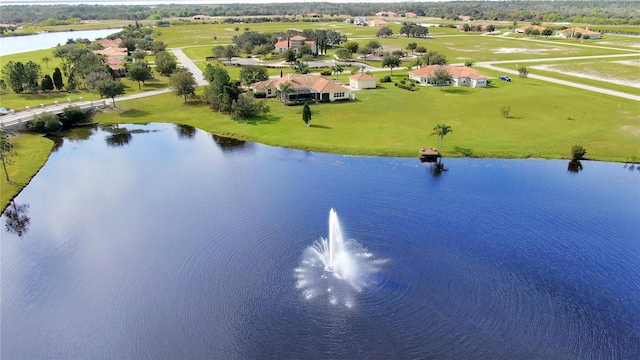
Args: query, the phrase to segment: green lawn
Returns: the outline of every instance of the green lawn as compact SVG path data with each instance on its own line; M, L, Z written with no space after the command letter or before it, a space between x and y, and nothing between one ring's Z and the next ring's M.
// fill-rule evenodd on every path
M428 136L436 124L442 122L453 127L454 132L446 137L442 151L445 156L569 158L571 145L580 144L586 148L590 159L621 161L640 158L639 136L640 123L635 102L528 79L511 83L493 81L492 87L484 89L448 87L443 91L433 87L421 88L415 92L406 91L385 83L377 89L357 92L358 101L311 105L313 116L312 127L306 128L301 119L302 106L287 107L273 99L268 101L272 111L269 115L252 121L237 121L228 116L212 112L205 106L195 102L184 106L180 98L170 94L122 103L121 110L96 116L96 120L107 123L153 122L157 121L187 124L215 133L272 145L328 152L365 155L415 156L418 148L436 146L436 138ZM511 117L503 118L500 113L501 106L511 106ZM397 80L404 76L397 70L393 76ZM345 82L348 75L342 74L340 79Z
M0 169L1 174L0 187L0 204L3 210L8 204L11 199L15 196L28 184L31 179L45 163L48 158L54 143L43 136L31 134L21 134L15 137L11 137L10 140L14 146L15 156L10 157L11 162L7 167L11 181L7 183L4 171Z

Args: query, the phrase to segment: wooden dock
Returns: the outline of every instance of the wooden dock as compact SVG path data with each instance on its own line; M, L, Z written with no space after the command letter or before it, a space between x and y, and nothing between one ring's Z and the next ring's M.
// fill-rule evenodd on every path
M441 155L437 149L433 148L421 148L420 151L420 160L423 162L436 162L441 156Z

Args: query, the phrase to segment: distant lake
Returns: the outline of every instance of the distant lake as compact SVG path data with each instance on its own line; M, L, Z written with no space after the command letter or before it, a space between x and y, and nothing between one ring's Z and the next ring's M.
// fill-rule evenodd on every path
M570 167L567 160L443 159L444 172L415 158L390 158L345 156L293 150L218 137L189 127L166 124L152 124L79 130L74 140L64 139L45 165L1 217L1 358L6 359L465 359L638 359L640 354L640 169L627 164L583 161ZM328 236L329 209L337 210L343 232L363 250L354 262L384 261L377 273L357 288L321 268L312 269L305 256L316 239ZM310 269L318 273L310 275L301 280L300 274Z
M43 49L47 49L55 47L59 44L65 44L69 38L75 39L82 38L86 38L92 41L99 38L103 38L114 33L118 32L123 29L104 29L100 30L89 30L75 31L53 32L46 32L33 35L6 37L0 38L0 56Z

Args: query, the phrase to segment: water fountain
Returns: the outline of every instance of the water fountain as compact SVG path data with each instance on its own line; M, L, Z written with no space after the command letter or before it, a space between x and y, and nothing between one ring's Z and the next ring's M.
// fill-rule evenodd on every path
M324 299L333 305L340 304L350 308L354 306L356 295L366 288L374 283L374 276L387 261L376 258L354 239L345 240L336 211L332 208L329 215L329 238L320 238L305 250L300 265L295 270L295 276L297 280L296 287L300 289L307 300L316 299Z

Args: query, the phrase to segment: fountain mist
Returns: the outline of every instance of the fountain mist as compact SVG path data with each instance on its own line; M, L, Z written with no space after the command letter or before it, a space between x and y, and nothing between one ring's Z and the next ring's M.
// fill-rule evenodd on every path
M345 241L336 211L332 208L329 215L329 238L320 238L305 250L301 263L295 270L295 276L297 280L296 287L300 289L307 300L316 299L326 299L332 304L341 304L347 307L353 307L355 303L355 296L365 288L373 283L374 276L387 261L377 259L358 242L352 239Z

